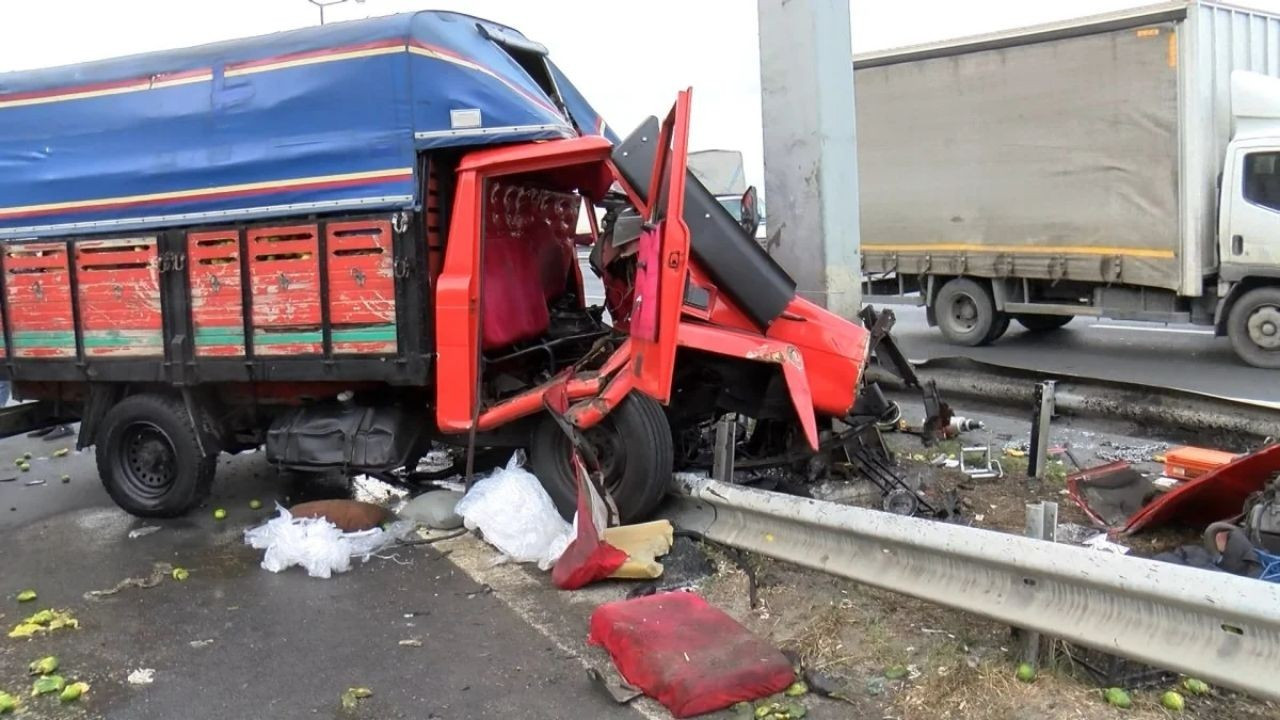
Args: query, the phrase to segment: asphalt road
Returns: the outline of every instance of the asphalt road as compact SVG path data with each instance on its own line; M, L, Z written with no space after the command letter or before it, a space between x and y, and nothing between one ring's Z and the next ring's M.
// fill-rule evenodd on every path
M168 720L174 718L491 718L640 717L635 710L613 705L588 684L578 653L585 652L585 619L573 616L569 642L555 642L517 615L501 594L477 582L432 547L400 548L395 560L375 559L327 580L311 579L297 568L277 575L259 568L260 553L242 544L242 530L267 518L272 510L250 511L247 500L259 497L269 508L289 492L259 454L222 458L211 504L187 518L156 522L138 520L115 508L100 487L90 452L53 459L52 450L71 444L16 438L0 441L0 458L11 471L0 471L0 620L6 632L23 617L45 607L71 609L82 628L27 640L0 637L0 688L23 698L25 718L110 718L114 720ZM60 706L56 698L28 698L27 663L51 653L60 657L65 678L90 682L90 694L77 706ZM85 599L85 591L110 588L126 577L146 577L158 561L190 569L185 583L166 578L153 589L130 588L104 599ZM339 695L350 686L368 686L375 693L352 714L339 710ZM130 686L126 676L138 667L155 669L154 684ZM18 606L13 596L28 586L39 592L38 601ZM11 463L24 452L33 453L31 472L19 473ZM129 530L154 523L163 530L131 540ZM231 516L220 523L211 518L211 507L227 508ZM399 645L409 639L421 641L420 648Z
M988 347L969 348L949 344L937 329L928 327L923 308L894 307L898 320L893 332L910 359L921 359L962 356L997 364L1184 389L1243 399L1280 403L1280 371L1252 368L1237 360L1226 338L1214 338L1211 329L1197 326L1171 325L1077 318L1060 330L1046 333L1028 333L1015 321L1004 337Z

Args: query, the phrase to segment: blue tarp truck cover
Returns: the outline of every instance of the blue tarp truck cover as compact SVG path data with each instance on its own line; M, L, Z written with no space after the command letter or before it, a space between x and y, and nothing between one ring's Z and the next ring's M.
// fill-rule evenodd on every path
M432 148L516 142L612 132L549 58L545 68L556 93L546 92L520 61L546 52L512 29L461 14L420 12L291 31L259 37L44 70L0 74L0 239L92 233L354 209L381 210L415 206L418 186L414 179L416 153Z

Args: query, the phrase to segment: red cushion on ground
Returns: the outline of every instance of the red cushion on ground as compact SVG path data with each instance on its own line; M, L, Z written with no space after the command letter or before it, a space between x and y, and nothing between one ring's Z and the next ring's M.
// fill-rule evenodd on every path
M690 717L729 707L738 702L755 700L783 691L794 681L794 672L786 656L694 593L674 592L609 603L598 607L591 617L589 643L606 648L623 678L663 704L678 718Z

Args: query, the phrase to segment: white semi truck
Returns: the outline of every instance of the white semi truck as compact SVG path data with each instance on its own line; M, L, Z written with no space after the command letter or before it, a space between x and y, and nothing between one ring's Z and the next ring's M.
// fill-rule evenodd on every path
M923 304L930 320L952 342L969 346L992 343L1016 320L1031 331L1052 331L1077 316L1203 324L1228 337L1240 359L1253 366L1280 369L1280 79L1280 16L1205 2L1177 2L1073 22L855 57L865 302Z

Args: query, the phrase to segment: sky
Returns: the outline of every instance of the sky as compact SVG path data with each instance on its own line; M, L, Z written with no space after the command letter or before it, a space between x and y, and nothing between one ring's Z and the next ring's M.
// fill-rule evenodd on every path
M647 116L666 113L680 88L694 87L691 138L692 149L727 148L743 151L748 182L763 186L756 7L754 0L645 0L641 3L612 0L348 0L326 10L326 21L331 22L423 9L457 10L512 26L543 45L605 119L623 135ZM0 0L0 72L59 65L261 34L319 24L319 10L307 0ZM1150 4L1150 0L850 0L853 52L858 53L1026 26ZM1235 3L1280 14L1280 0L1239 0Z

